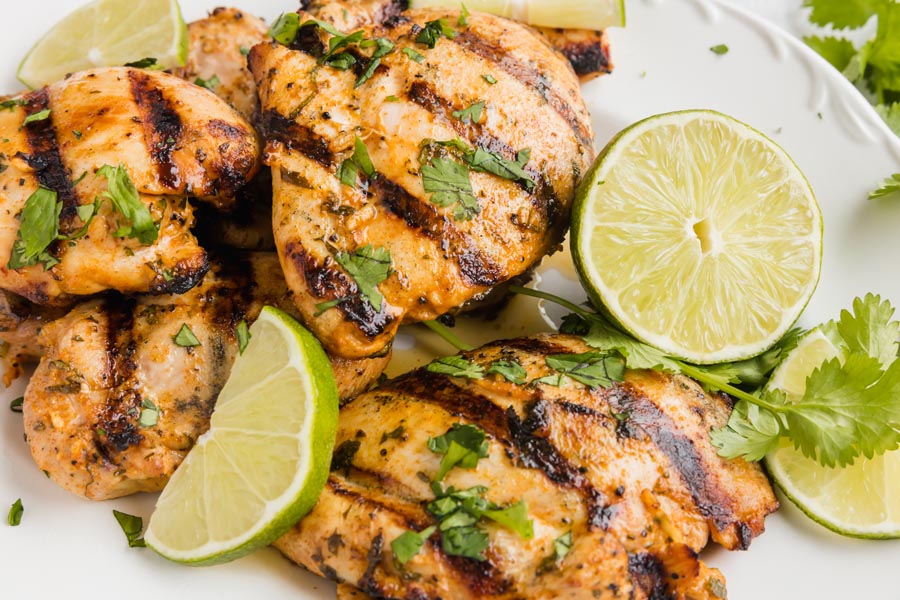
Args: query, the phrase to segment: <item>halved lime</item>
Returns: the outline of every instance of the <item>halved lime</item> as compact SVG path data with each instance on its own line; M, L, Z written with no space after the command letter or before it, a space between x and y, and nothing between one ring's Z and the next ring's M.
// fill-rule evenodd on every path
M177 0L96 0L69 14L48 31L31 49L18 67L17 78L27 86L34 89L61 79L67 74L96 67L117 66L147 58L155 58L164 69L185 65L188 48L188 33Z
M655 115L626 128L607 145L579 188L573 208L572 251L580 277L592 300L632 335L674 357L705 364L743 359L763 352L783 336L800 315L816 287L820 275L822 244L822 216L808 181L783 149L757 131L726 115L705 109Z
M623 0L412 0L411 8L437 7L458 8L464 3L468 10L489 13L518 20L531 25L547 27L602 30L608 27L625 25L625 4Z
M787 440L783 440L778 448L767 456L765 460L770 476L789 499L813 520L842 535L866 538L900 538L900 451L893 451L867 459L863 456L857 458L852 465L841 468L825 467L806 457ZM767 387L785 390L789 399L803 395L807 376L826 360L841 356L841 352L820 329L815 329L805 336L774 372Z
M235 559L277 539L313 507L327 479L336 432L338 409L338 394L331 366L318 341L287 314L267 306L250 329L250 343L234 364L231 375L220 393L208 432L201 436L160 495L145 534L146 544L168 559L190 564L215 564Z

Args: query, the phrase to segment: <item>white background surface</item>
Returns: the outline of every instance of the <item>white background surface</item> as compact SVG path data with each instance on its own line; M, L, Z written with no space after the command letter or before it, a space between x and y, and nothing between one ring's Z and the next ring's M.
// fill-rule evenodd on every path
M900 250L900 202L867 202L865 194L889 173L900 171L900 146L850 86L817 57L760 22L709 0L628 0L628 28L612 32L615 75L589 83L584 89L601 147L617 130L649 114L685 108L712 108L727 112L768 134L785 147L809 177L821 203L826 224L823 278L801 324L809 326L836 315L855 296L878 291L900 306L900 279L896 272ZM170 564L146 550L129 549L110 512L114 508L148 517L154 498L147 496L94 504L63 492L37 471L22 440L21 418L5 409L9 399L22 393L19 387L8 392L0 404L0 513L21 496L26 510L20 528L0 524L0 598L94 598L121 595L136 599L187 598L205 600L255 597L273 599L331 597L331 585L305 574L270 549L222 567L193 569ZM731 599L787 599L900 598L894 571L900 563L900 542L866 542L841 538L812 524L789 505L767 521L767 532L746 552L707 551L703 557L725 572ZM12 72L29 45L75 3L62 0L42 0L34 2L4 2L5 33L0 39L0 89L18 90ZM805 32L800 0L735 0L731 3L754 7L794 32ZM297 5L291 0L233 0L240 7L270 18ZM204 0L181 0L187 19L197 18L215 3ZM707 49L723 42L731 48L728 54L718 57Z

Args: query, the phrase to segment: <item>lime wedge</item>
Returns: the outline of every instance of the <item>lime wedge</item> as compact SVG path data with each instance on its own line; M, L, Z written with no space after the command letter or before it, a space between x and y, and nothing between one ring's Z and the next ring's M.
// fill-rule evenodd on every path
M789 499L813 520L838 533L846 536L867 538L900 538L900 449L870 458L858 457L851 466L840 468L825 467L806 457L787 440L783 440L778 448L769 454L765 460L770 476ZM767 387L785 390L789 398L800 396L804 393L806 377L825 361L841 355L840 351L820 329L815 329L805 336L774 372Z
M16 77L29 88L34 89L61 79L67 74L96 67L117 66L147 58L155 58L164 69L185 65L188 48L188 34L177 0L96 0L69 14L48 31L31 49L19 66Z
M463 3L471 11L483 12L513 19L535 26L562 28L587 29L600 31L608 27L625 25L625 11L624 0L433 0L412 0L411 8L439 7L459 9Z
M219 395L209 431L201 436L166 486L158 500L145 535L145 543L167 559L189 564L214 564L232 560L270 543L285 532L313 507L327 479L337 426L338 395L331 366L318 341L287 314L267 306L250 329L251 339L243 354L235 362L229 379Z
M672 356L703 364L740 360L761 353L779 340L801 314L817 284L821 268L822 224L820 210L807 180L783 149L757 131L725 115L711 111L697 110L656 115L630 126L609 142L580 186L573 208L572 251L581 280L593 301L630 334Z

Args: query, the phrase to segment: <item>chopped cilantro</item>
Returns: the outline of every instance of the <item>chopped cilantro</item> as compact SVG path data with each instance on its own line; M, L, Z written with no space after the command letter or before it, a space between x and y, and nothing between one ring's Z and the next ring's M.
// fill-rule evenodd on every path
M147 206L142 202L125 166L121 164L115 167L104 165L96 173L97 177L107 177L107 190L101 195L110 200L115 210L125 218L125 224L120 224L115 234L118 237L126 237L135 238L145 245L152 244L158 239L159 225L154 222Z
M355 282L359 290L359 294L369 302L375 310L381 312L383 305L383 296L378 289L379 284L386 280L393 271L392 266L392 260L388 249L369 244L356 250L352 253L340 252L335 255L335 259Z
M182 347L193 347L201 345L201 343L189 326L184 322L177 333L173 338L175 344Z
M142 427L152 427L158 424L159 416L159 409L150 399L144 399L142 402L142 407L139 418L139 425Z
M449 356L436 359L426 366L426 371L447 375L453 377L461 377L471 379L479 379L483 377L485 372L483 367L476 363L472 363L460 356Z
M464 165L452 159L441 157L435 157L427 164L423 164L420 170L425 192L431 194L429 200L436 205L443 207L453 206L453 216L456 221L470 220L482 210L475 195L469 178L468 171Z
M24 398L23 396L19 396L10 402L10 409L12 412L21 413L23 412L23 408Z
M361 170L366 177L371 178L376 177L376 172L365 145L363 141L357 136L355 136L354 151L352 155L341 163L337 171L337 177L343 184L352 188L356 188L359 170Z
M9 526L16 526L20 525L24 509L21 499L20 497L10 507L7 518L7 522Z
M428 47L433 49L441 37L445 37L452 40L457 35L453 28L448 25L445 19L437 19L426 23L424 28L420 31L415 41Z
M20 128L21 129L31 123L45 120L49 118L52 110L48 108L32 114L26 116Z
M216 87L220 84L220 80L216 74L214 74L206 79L199 77L195 78L194 84L209 90L214 91Z
M482 101L475 103L463 110L453 111L451 116L465 123L479 123L481 120L483 110L486 104L486 101Z
M624 374L625 362L620 356L599 352L587 352L579 354L565 354L549 355L545 357L546 365L558 373L563 374L591 388L608 387L614 382L623 380Z
M144 547L145 543L143 537L141 536L143 528L143 521L142 517L132 515L115 510L113 510L113 514L120 526L126 537L129 547Z
M497 80L493 75L489 74L484 74L481 76L488 84L493 85L497 83Z
M728 46L724 44L719 44L713 46L709 48L711 52L718 55L722 55L726 54L729 50Z
M62 202L57 200L57 192L41 186L29 196L19 217L20 225L7 267L11 269L16 269L41 263L46 270L58 263L58 259L48 252L48 248L58 238L59 217L62 207Z
M330 468L331 471L343 471L345 476L349 475L350 468L352 467L352 461L362 444L357 440L346 440L335 448Z
M498 360L490 364L487 370L487 374L496 374L501 376L510 382L519 385L526 383L527 372L522 365L515 361L507 360Z
M409 58L417 63L421 63L425 60L425 56L418 52L414 49L410 47L404 47L401 51Z
M146 57L137 61L125 63L123 66L141 69L160 70L164 70L165 67L158 62L156 58L152 57Z
M236 337L238 344L239 354L242 355L246 348L252 336L251 335L246 320L241 319L236 328Z
M464 3L461 4L460 14L457 21L457 25L460 27L464 27L468 26L468 17L472 15Z
M373 76L377 68L381 64L381 59L393 50L394 46L393 42L385 38L376 38L365 40L359 43L360 48L364 48L375 47L373 54L369 57L367 66L362 75L360 75L355 84L357 88L361 86Z
M486 439L486 433L475 425L455 423L444 435L428 439L428 447L432 452L443 455L439 470L433 481L439 482L449 470L456 466L469 469L476 468L479 458L486 458L489 454L489 443Z
M436 531L436 526L431 526L419 532L406 531L391 542L391 546L394 557L401 565L406 563L419 553L426 540Z

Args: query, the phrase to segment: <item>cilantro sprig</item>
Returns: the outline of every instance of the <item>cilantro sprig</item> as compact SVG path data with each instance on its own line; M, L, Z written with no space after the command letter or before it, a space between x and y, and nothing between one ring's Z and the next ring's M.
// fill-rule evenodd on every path
M721 365L694 365L674 358L619 331L598 314L544 292L513 286L511 291L556 302L575 312L589 329L583 338L587 344L600 350L617 352L631 369L651 369L683 374L696 380L708 390L725 392L738 400L727 426L711 432L712 441L722 456L729 458L742 456L749 460L759 460L784 437L791 441L804 455L826 466L847 466L860 456L870 457L900 447L900 361L897 357L900 323L891 320L894 310L888 302L873 294L854 300L852 312L844 310L839 319L819 326L842 351L842 359L827 360L808 377L804 397L790 399L779 390L759 390L777 364L797 343L799 332L792 332L763 355L743 361Z
M809 36L804 38L805 42L840 71L865 94L894 132L900 135L900 46L897 42L900 37L900 4L892 0L804 0L804 6L812 8L808 19L817 26L830 26L837 30L861 28L873 18L877 18L877 28L874 36L858 48L847 38L833 36Z
M880 187L869 193L869 199L875 199L896 194L900 191L900 173L896 173L885 179L880 186Z

